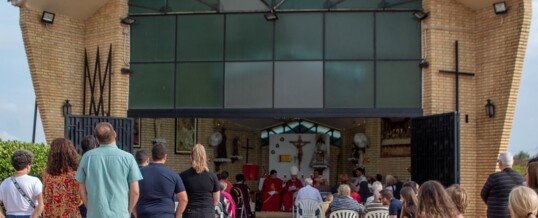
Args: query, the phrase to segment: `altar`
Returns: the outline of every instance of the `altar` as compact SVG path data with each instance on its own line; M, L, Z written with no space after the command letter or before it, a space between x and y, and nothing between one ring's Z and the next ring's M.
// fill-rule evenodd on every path
M270 136L269 141L269 169L275 169L278 173L278 177L285 181L289 179L290 175L289 171L292 166L297 166L299 170L298 178L302 180L307 177L311 177L316 169L323 169L323 177L330 178L329 160L330 144L329 136L322 134L275 134Z

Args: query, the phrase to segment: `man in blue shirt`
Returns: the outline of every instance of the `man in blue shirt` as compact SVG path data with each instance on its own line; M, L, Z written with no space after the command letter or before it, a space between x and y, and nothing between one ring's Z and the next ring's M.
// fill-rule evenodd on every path
M389 207L389 214L388 218L396 218L400 217L400 213L402 208L402 204L399 199L393 198L393 194L392 191L385 189L380 192L383 205L388 205Z
M152 218L168 218L181 217L181 215L185 209L188 199L183 182L179 175L164 165L167 159L166 148L162 143L156 143L152 149L151 154L153 162L141 169L141 173L145 179L140 182L140 198L136 208L137 217ZM179 202L177 210L175 208L174 195L176 195Z
M128 218L136 205L139 195L139 188L138 181L142 179L138 166L132 154L119 149L116 145L116 133L110 123L104 122L97 124L95 129L96 137L100 144L98 148L91 150L84 154L78 168L76 178L79 183L79 188L82 200L87 209L87 218L101 218L105 217Z

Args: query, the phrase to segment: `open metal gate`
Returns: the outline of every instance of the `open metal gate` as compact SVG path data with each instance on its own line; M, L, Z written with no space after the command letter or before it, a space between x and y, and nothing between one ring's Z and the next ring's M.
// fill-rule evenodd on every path
M441 114L414 118L411 121L411 127L412 131L411 140L411 170L412 180L420 184L429 180L436 180L447 186L460 182L460 158L459 135L459 113L454 112L452 113Z
M78 152L81 153L81 148L80 144L83 139L86 135L93 135L95 134L94 130L97 123L102 122L109 122L113 126L115 131L117 135L116 141L117 147L125 151L131 152L132 148L133 140L133 118L119 118L113 117L91 116L68 115L65 120L65 138L69 139L73 142L76 147Z

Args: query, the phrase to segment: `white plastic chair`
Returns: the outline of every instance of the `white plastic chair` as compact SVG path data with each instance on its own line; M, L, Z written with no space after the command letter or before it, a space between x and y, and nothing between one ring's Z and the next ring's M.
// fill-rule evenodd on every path
M355 211L351 210L339 210L331 213L329 218L359 218L359 213Z
M297 213L297 218L310 218L319 217L320 214L321 216L322 210L321 205L319 201L314 199L302 199L297 202L297 209L296 207ZM318 211L319 215L316 215L316 211Z
M388 218L388 210L378 210L376 211L372 211L367 213L365 217L366 218Z

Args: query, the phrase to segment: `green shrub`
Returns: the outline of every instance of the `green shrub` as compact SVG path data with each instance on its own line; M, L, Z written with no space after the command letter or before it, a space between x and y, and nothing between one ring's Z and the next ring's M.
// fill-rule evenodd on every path
M526 174L526 169L527 171L526 164L525 166L521 165L513 165L512 169L513 167L513 171L514 170L518 172L523 176Z
M47 159L49 148L49 146L44 144L34 144L26 142L14 141L4 141L0 140L0 182L9 177L13 175L15 171L11 163L11 158L14 151L18 149L23 149L30 150L34 155L34 160L31 171L29 175L37 177L41 179L41 175L46 166Z

